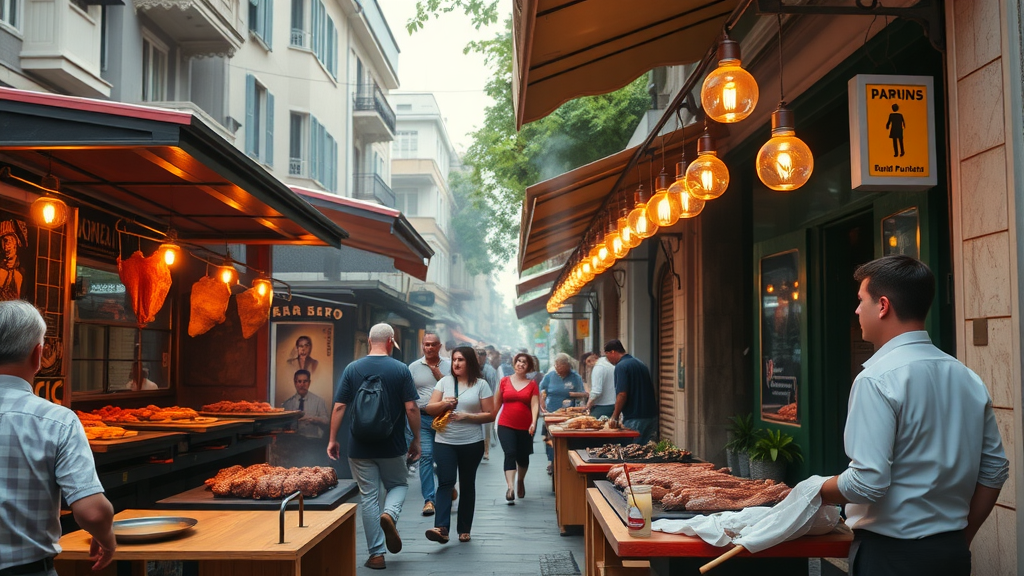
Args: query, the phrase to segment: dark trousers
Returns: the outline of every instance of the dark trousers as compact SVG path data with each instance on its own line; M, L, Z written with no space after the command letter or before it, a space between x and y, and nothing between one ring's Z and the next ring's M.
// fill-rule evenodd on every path
M457 524L457 534L470 533L475 509L475 480L478 468L483 456L485 442L481 441L472 444L464 445L452 445L434 442L434 460L437 466L438 485L435 497L436 512L434 526L450 529L452 501L452 491L458 479L461 490Z
M898 539L881 535L865 530L855 530L855 537L850 549L849 563L851 576L931 576L935 575L952 576L971 576L971 554L963 531L947 532L920 539Z
M529 465L529 458L533 451L533 439L527 430L519 430L504 426L498 425L498 438L505 455L504 460L503 470L507 471L516 470L517 466L525 470Z

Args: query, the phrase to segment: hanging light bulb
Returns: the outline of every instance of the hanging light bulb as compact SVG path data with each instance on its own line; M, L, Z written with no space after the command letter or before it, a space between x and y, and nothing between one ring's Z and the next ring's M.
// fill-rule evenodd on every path
M42 227L52 229L58 228L64 225L67 221L69 210L65 202L58 198L51 196L42 196L33 202L30 209L31 216L36 224Z
M606 238L606 245L612 257L616 260L623 258L628 252L629 248L623 241L618 231L617 220L613 214L608 220Z
M718 43L718 67L705 78L701 92L702 105L708 117L719 123L735 123L743 120L751 114L756 106L759 95L757 83L751 74L741 67L739 43L727 38Z
M723 161L717 157L713 139L707 131L698 139L698 155L694 162L687 167L686 178L686 187L690 194L699 200L711 200L719 197L727 190L729 183L729 170Z
M686 174L688 166L684 151L681 161L676 164L676 179L668 189L669 194L677 196L680 203L680 219L686 219L696 217L703 210L705 202L691 195L688 190L686 184Z
M626 195L624 194L620 202L619 213L619 217L617 221L617 227L619 235L627 249L632 249L639 245L642 240L636 236L629 224L630 209Z
M273 297L273 284L271 280L265 276L261 276L253 281L252 287L256 290L257 294L262 298Z
M173 266L178 260L181 253L181 249L177 242L177 234L174 229L170 229L167 234L166 241L159 246L157 252L163 255L164 263L168 266Z
M756 160L756 170L760 179L768 188L778 191L793 191L804 185L813 173L813 155L807 145L795 135L795 118L793 112L785 107L784 101L772 115L772 137L759 150Z
M236 284L238 279L238 273L234 266L230 257L225 257L223 264L216 269L216 278L222 282L230 286Z
M655 194L647 204L647 213L648 219L655 223L658 227L666 227L671 226L677 222L680 216L681 207L679 197L668 192L669 184L669 178L663 167L656 180Z
M641 184L635 193L636 203L628 218L629 226L637 237L641 240L652 237L657 233L658 227L655 223L648 218L646 208L650 197Z

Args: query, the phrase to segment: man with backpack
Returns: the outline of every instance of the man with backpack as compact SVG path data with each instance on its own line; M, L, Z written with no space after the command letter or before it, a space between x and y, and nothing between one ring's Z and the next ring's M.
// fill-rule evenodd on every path
M348 451L350 467L360 489L362 522L370 555L364 566L373 569L385 569L384 550L397 554L402 548L402 542L396 527L408 489L407 457L414 459L420 456L420 414L417 402L418 396L408 366L391 357L392 350L397 347L392 326L382 323L371 327L368 338L370 351L367 356L349 364L343 373L335 394L327 454L333 460L338 460L340 447L337 436L347 409L351 410ZM405 432L407 421L414 438L407 446ZM384 486L385 496L380 494L379 485Z

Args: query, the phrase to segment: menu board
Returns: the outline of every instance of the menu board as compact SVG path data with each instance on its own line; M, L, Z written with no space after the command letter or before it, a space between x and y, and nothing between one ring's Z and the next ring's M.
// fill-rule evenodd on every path
M799 250L792 250L764 257L760 261L760 325L761 357L760 367L761 419L799 426L802 416L799 409L799 395L802 355L801 324L805 288L800 285Z

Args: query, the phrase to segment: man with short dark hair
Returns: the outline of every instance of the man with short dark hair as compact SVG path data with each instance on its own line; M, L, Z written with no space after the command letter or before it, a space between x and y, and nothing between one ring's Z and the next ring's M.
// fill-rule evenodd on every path
M92 536L89 559L94 561L93 570L100 570L108 565L117 546L112 529L114 511L98 478L91 450L81 422L71 410L34 395L31 383L41 365L46 324L39 312L28 302L13 300L0 303L0 457L0 574L7 576L56 576L52 561L59 551L61 497L67 502L78 525Z
M637 359L626 353L621 341L614 339L607 342L604 347L605 356L614 367L615 403L610 419L615 420L622 414L622 422L625 427L636 430L640 433L637 442L643 444L656 439L658 434L657 424L658 402L650 372L647 366Z
M422 516L432 516L435 512L435 498L436 486L433 457L433 441L436 433L432 428L433 417L426 413L425 408L439 380L451 372L451 360L440 356L441 344L440 338L435 332L424 332L422 344L424 356L410 363L409 367L418 395L417 405L420 414L421 440L421 453L418 465L421 490L424 500Z
M304 412L298 422L297 433L306 438L320 439L329 424L329 414L324 400L309 390L311 382L311 374L308 370L300 369L293 374L293 382L296 394L284 401L282 407L286 410Z
M907 256L888 256L860 266L853 277L860 283L857 311L864 339L877 347L852 386L845 435L846 452L851 461L846 471L825 481L820 493L827 502L846 504L847 524L855 530L849 558L851 575L943 574L953 576L968 576L971 572L970 543L991 511L1008 476L1008 465L989 394L981 379L959 361L934 347L924 327L935 289L934 277L925 264Z
M384 549L397 554L402 548L402 542L396 526L408 489L408 474L405 455L414 460L420 456L420 413L416 402L418 397L410 371L406 365L390 356L397 347L392 326L382 323L371 327L368 336L369 351L368 355L349 364L343 372L335 395L327 453L332 460L337 460L341 452L337 437L347 407L354 399L363 382L371 376L378 376L392 404L388 412L392 417L392 434L387 439L377 442L369 442L358 439L350 429L349 437L349 463L361 493L360 513L370 556L364 565L372 569L385 569ZM407 421L414 439L407 444L403 419ZM384 487L386 495L381 499L379 485Z

